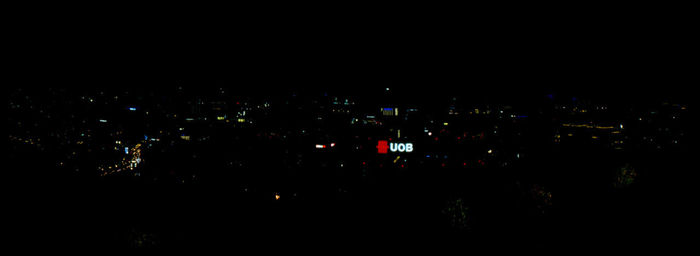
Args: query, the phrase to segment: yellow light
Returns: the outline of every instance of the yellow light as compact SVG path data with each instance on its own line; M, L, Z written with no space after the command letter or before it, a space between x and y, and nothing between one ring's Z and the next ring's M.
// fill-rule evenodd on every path
M280 195L279 194L275 194L275 200L279 200L280 199Z
M442 124L445 126L448 126L448 123L446 122Z
M223 116L217 116L217 120L223 120L226 118Z
M240 123L246 122L245 121L245 119L241 118L240 118L236 120Z

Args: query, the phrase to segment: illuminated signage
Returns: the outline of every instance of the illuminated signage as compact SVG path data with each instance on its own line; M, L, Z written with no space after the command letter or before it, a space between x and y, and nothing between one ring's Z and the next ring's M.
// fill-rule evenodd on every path
M379 155L380 154L386 154L390 151L391 152L412 152L413 150L413 144L411 143L388 143L388 141L384 140L379 140L378 143L377 147Z
M413 144L411 143L390 143L390 151L393 152L412 152L413 150Z
M379 155L380 154L387 154L387 151L389 147L388 145L388 141L384 140L379 140L378 143L377 147Z

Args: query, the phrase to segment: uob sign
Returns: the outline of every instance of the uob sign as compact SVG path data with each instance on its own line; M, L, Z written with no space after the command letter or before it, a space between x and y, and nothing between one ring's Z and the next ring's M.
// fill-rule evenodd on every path
M412 152L413 150L413 144L411 143L388 143L388 141L384 140L379 140L378 143L377 147L379 155L380 154L386 154L389 152L387 151L396 152Z

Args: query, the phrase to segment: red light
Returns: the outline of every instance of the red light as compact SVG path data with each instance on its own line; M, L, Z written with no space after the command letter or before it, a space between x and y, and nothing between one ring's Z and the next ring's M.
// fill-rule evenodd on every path
M401 168L404 168L404 165L402 163Z
M378 143L377 147L379 155L380 154L387 154L388 148L389 148L388 143L386 140L379 140Z
M441 166L444 167L445 167L445 163L442 163Z
M439 138L437 137L435 137L435 141L438 141Z

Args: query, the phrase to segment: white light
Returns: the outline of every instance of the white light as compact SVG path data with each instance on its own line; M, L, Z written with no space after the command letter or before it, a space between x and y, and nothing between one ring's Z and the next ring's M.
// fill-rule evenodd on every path
M390 143L390 151L393 152L411 152L413 151L413 147L412 143Z
M132 111L136 111L136 108L132 107L130 107L129 110Z
M489 154L493 153L492 152L492 150L490 149L486 152Z
M330 147L334 147L335 145L335 143L331 143L330 146Z
M432 136L432 132L428 132L428 136Z
M315 148L320 149L327 147L325 145L317 144L316 143Z

